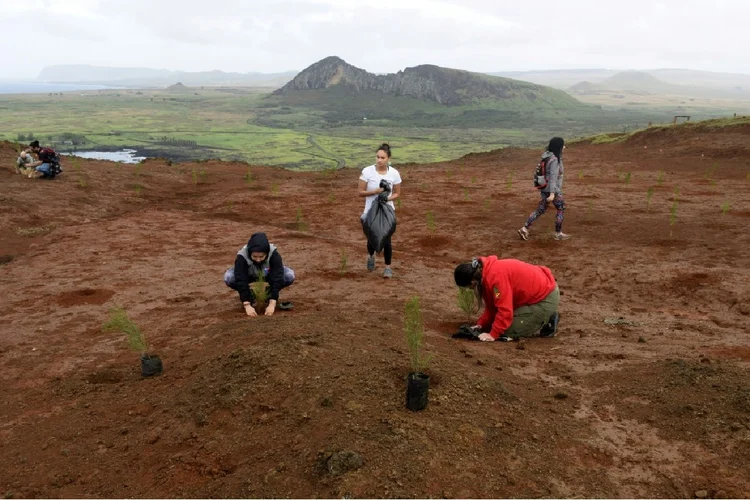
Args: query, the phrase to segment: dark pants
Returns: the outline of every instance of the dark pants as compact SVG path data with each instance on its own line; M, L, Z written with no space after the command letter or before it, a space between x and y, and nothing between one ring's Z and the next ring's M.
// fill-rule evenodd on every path
M546 297L542 301L538 303L520 307L514 310L514 319L510 327L506 330L505 335L512 337L529 337L539 335L540 330L550 319L553 314L557 311L560 299L559 288L557 285L554 290Z
M556 194L552 203L557 210L556 216L555 229L558 233L562 231L562 225L564 216L565 202L561 194ZM540 192L541 199L535 212L531 214L524 227L529 228L535 220L545 212L549 203L547 200L549 193Z
M386 266L390 265L392 261L392 252L393 254L391 239L389 238L384 245L383 251L384 253L384 261ZM373 256L375 253L375 249L368 240L367 247L368 255ZM361 223L364 231L364 219L360 218Z

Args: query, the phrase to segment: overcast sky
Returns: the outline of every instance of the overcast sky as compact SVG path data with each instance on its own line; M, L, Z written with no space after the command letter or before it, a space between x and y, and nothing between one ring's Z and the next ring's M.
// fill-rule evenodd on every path
M327 56L336 55L367 71L385 73L425 63L482 72L518 70L589 68L629 69L681 68L750 73L750 30L745 26L750 18L750 3L746 0L683 1L622 0L618 2L590 0L543 1L539 0L268 0L0 0L0 56L1 78L35 78L43 66L59 64L88 64L102 66L161 68L186 71L277 72L302 69Z

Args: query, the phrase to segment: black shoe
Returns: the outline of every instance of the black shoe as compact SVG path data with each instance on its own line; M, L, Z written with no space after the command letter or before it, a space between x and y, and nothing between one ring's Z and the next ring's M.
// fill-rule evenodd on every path
M556 336L559 319L559 315L556 311L550 318L547 324L543 326L540 332L540 337L552 337Z

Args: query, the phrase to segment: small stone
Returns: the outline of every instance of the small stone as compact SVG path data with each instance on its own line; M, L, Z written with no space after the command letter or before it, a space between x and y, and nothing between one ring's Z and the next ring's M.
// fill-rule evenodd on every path
M703 499L708 497L708 491L706 490L696 490L694 496L695 494L695 498Z
M642 336L639 336L638 341L638 343L646 343L646 339Z
M149 434L147 438L147 442L150 444L155 444L161 438L161 434L162 430L160 427L157 427Z
M476 362L477 365L480 366L484 366L486 363L480 359L477 359Z

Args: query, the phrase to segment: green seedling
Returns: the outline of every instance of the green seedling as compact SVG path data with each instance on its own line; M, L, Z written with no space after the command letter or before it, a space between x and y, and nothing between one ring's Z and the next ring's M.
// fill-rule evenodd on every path
M678 201L680 191L679 186L675 186L674 190L673 191L673 197L675 202Z
M348 257L346 251L342 249L340 257L340 263L339 272L343 275L346 271L348 261Z
M453 175L453 171L451 170L447 170L446 173L446 175L449 180L452 179Z
M677 218L677 210L678 202L675 200L672 205L671 209L670 210L670 217L669 221L670 227L670 238L672 238L674 225L676 224Z
M483 207L485 210L489 210L490 206L490 201L489 199L485 199L483 203Z
M654 191L654 190L653 186L650 186L647 191L647 210L648 212L650 208L650 204Z
M402 202L400 197L396 199L395 203L396 207L400 209L402 205Z
M304 221L302 212L301 208L298 208L296 213L295 220L296 225L298 231L305 231L307 228L307 223Z
M279 185L276 183L271 186L271 192L275 197L279 192Z
M419 297L415 296L406 302L404 313L404 330L409 353L411 369L413 373L421 373L426 369L429 359L424 353L424 326Z
M656 177L657 185L661 185L664 179L664 171L662 171L660 170L657 174L657 179Z
M194 169L192 169L192 180L194 185L197 185L199 181L198 174L198 172Z
M463 287L459 287L458 291L457 300L458 305L461 310L466 314L467 318L467 322L469 322L472 314L476 312L476 295L472 289Z
M469 201L469 196L468 189L464 188L463 193L464 197L464 201Z
M254 180L253 175L250 168L248 168L243 178L245 182L248 186L252 186Z
M110 309L110 319L103 324L103 332L121 332L126 336L130 349L143 355L148 351L148 346L142 333L137 325L129 318L125 309L119 306L116 306Z
M584 178L584 174L583 171L579 171L578 174L578 179L581 180Z
M78 183L81 188L86 188L88 184L87 183L86 179L82 177L81 176L78 180Z
M726 215L729 211L730 210L730 206L729 202L725 200L723 204L721 205L722 215Z
M476 176L472 176L470 182L471 180L471 184L476 184L477 179Z
M258 277L256 281L251 285L252 290L256 300L256 304L259 305L266 304L268 298L267 281L263 270L262 268L258 270Z
M427 226L428 230L432 233L434 233L436 229L436 225L434 215L432 211L428 211L427 214Z
M205 169L201 168L200 172L199 176L200 174L201 181L205 183L207 179L207 172Z
M626 185L630 183L631 177L631 173L629 172L627 172L624 179L626 184Z
M716 162L712 164L712 165L706 172L703 176L707 179L710 179L714 173L718 166L718 162Z
M328 197L328 202L331 204L335 204L336 200L335 194L331 193Z
M140 196L142 191L142 186L139 184L135 184L134 188L135 190L136 196Z
M508 175L508 178L506 182L506 186L508 191L512 190L513 184L513 174L511 171Z
M134 174L136 177L140 176L143 167L142 163L137 163L134 169Z

